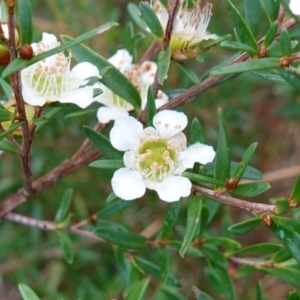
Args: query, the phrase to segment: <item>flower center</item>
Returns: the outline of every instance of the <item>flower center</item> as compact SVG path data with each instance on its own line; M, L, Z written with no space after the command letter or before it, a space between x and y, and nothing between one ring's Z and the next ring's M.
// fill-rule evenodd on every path
M159 137L155 136L140 145L138 152L138 158L137 162L138 168L141 172L144 178L157 181L161 181L171 174L173 174L179 164L178 161L178 155L177 151L173 149L169 141L166 140Z

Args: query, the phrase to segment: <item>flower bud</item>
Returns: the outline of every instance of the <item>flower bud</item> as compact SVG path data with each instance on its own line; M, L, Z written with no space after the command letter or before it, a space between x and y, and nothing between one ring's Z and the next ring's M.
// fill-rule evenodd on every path
M28 44L26 44L22 46L20 50L20 57L24 59L29 60L34 56L34 52L32 46Z
M2 34L2 36L0 35L0 38L2 41L5 37L6 40L9 40L9 38L8 23L6 22L0 22L1 26L2 32L1 31L0 34L3 33ZM19 33L16 27L15 28L15 45L17 48L20 44L20 40Z
M7 66L9 64L10 60L10 54L8 46L7 46L4 44L0 44L0 65L3 66Z

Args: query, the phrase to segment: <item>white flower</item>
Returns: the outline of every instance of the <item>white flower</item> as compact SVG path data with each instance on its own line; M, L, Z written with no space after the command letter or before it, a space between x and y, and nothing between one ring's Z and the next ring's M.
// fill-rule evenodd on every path
M294 15L300 15L300 0L291 0L289 4L289 7L291 11Z
M142 102L141 108L144 109L147 102L147 93L149 86L153 84L157 68L156 62L146 61L139 65L132 64L133 58L126 49L120 49L110 58L107 60L129 79L139 92ZM104 91L96 100L105 106L99 108L97 115L99 122L103 123L107 123L112 120L116 120L120 118L128 115L128 111L133 110L133 106L122 98L103 85L100 88ZM156 109L168 102L168 96L161 91L159 91L155 100L156 104Z
M170 44L172 50L179 50L185 52L187 49L203 40L214 39L218 37L212 33L212 35L207 33L207 29L211 16L212 4L207 2L202 9L199 2L202 2L198 0L194 7L188 7L186 1L182 1L179 5L178 11L176 13L173 25L173 29L171 37ZM168 13L165 7L157 0L153 0L149 2L156 14L162 26L165 30L167 25L168 19Z
M193 144L187 148L185 135L181 131L187 126L187 118L185 114L174 111L164 110L155 115L153 121L154 127L148 127L144 129L142 124L131 116L125 117L116 121L110 133L110 139L113 146L120 151L125 151L123 159L125 167L116 171L112 179L112 187L115 194L122 199L127 200L132 200L140 197L144 195L147 187L157 192L160 199L169 202L178 201L181 197L185 197L189 195L191 191L191 182L186 178L181 176L182 172L188 168L192 168L195 162L203 164L213 161L215 156L215 152L212 147L198 143Z
M98 69L93 65L87 62L78 63L70 72L70 65L71 55L67 56L62 52L49 57L28 67L21 72L22 88L23 97L25 102L33 106L42 106L46 103L58 101L62 103L73 103L82 108L86 107L96 100L93 95L94 91L94 88L99 88L101 83L97 83L93 86L86 85L88 82L87 78L94 77L101 78ZM59 46L59 44L56 38L53 34L43 33L43 37L41 42L32 44L33 49L35 54L39 54Z

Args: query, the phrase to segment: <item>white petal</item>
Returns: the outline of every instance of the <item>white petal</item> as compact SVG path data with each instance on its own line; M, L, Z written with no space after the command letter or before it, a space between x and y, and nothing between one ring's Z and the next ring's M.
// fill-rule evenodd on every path
M122 168L118 170L114 173L114 174L111 182L114 193L120 198L124 200L131 200L142 197L145 194L146 188L141 175L138 171L131 170L126 168Z
M187 126L188 120L185 114L181 112L178 112L170 110L165 110L156 114L153 119L153 123L159 134L161 136L168 139L173 136L180 132Z
M126 150L134 149L138 146L139 138L143 131L143 125L138 121L134 118L130 116L119 119L117 120L116 120L113 127L110 132L110 140L114 148L121 151L128 151Z
M119 69L120 72L124 73L129 70L133 66L132 63L133 59L132 57L126 49L119 49L113 56L108 59L109 62L118 69Z
M192 168L195 162L198 162L202 164L206 164L213 161L216 153L215 153L214 149L210 146L199 143L195 143L187 148L187 149L181 152L179 156L180 160L180 168L179 166L180 171L178 172L182 172L188 168Z
M157 68L157 67L156 63L149 61L144 61L140 66L139 70L141 73L141 77L142 83L148 86L153 84Z
M136 165L136 159L135 152L131 150L124 152L123 160L124 164L127 168L132 169L134 170Z
M62 94L58 101L62 103L72 103L77 105L81 108L85 108L95 101L93 97L93 88L90 86L86 86L86 87L75 89L68 92Z
M289 4L289 7L291 11L294 15L300 15L300 1L298 0L291 0Z
M28 104L34 106L42 106L46 103L46 99L38 94L33 88L29 87L25 81L25 80L22 79L22 93L24 101ZM24 69L21 73L21 77L24 70L25 71Z
M177 201L182 197L186 197L190 195L192 185L190 181L187 178L179 176L172 176L168 177L164 180L157 186L155 190L156 190L158 194L160 199L167 202L172 202Z
M152 190L156 190L156 188L160 183L161 182L145 179L144 180L145 184L148 189Z
M57 43L58 45L57 39L55 35L44 32L42 35L42 43L45 43L43 44L48 45L49 49L49 50L54 48L58 46Z
M169 99L167 95L163 92L160 89L157 94L157 98L155 100L156 108L159 108L165 104L168 103Z
M169 142L171 147L176 150L178 151L182 151L182 150L186 149L186 145L187 143L185 134L181 132L179 132L179 133L169 139L168 142Z
M103 124L106 124L113 120L115 120L128 116L128 112L125 110L119 108L113 107L109 107L103 106L98 109L97 114L98 121Z
M71 76L82 82L86 81L84 80L90 77L96 77L101 78L98 68L92 64L87 62L83 62L78 64L71 70Z

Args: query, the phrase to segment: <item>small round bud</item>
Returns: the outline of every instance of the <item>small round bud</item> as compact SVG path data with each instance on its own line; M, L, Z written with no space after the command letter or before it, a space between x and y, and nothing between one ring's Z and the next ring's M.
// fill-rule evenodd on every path
M259 48L258 54L259 58L263 58L267 56L268 52L266 48L261 48L260 50Z
M230 190L231 190L235 189L239 182L239 179L236 179L230 178L226 180L226 188Z
M20 50L20 57L24 59L29 60L34 56L34 52L32 46L27 44L26 44L22 46Z
M262 218L263 223L268 227L270 227L272 223L272 219L271 218L268 214L264 214Z
M292 62L291 58L283 57L281 58L280 59L280 63L281 67L288 67L291 63Z

